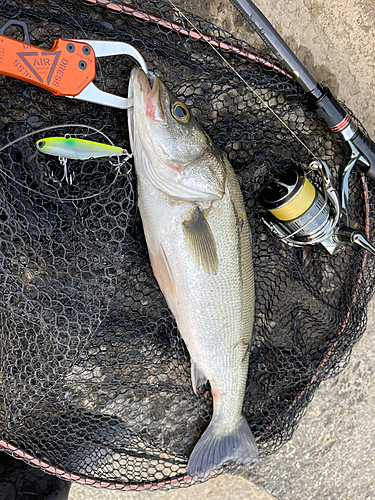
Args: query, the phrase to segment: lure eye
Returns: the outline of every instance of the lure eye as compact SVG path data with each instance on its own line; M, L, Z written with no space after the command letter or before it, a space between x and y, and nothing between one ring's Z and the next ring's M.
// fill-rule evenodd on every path
M178 101L173 103L171 111L173 116L178 122L183 123L188 123L190 120L190 113L188 109L184 103Z
M39 149L43 149L45 147L46 143L46 141L42 140L40 140L37 144Z

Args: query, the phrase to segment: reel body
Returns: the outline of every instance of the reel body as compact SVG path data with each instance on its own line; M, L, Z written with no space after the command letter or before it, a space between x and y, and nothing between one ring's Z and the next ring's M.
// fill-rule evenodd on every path
M260 199L262 206L269 211L263 219L263 221L273 235L278 237L292 246L301 246L320 243L332 254L342 246L348 243L356 243L375 255L375 248L368 241L363 234L349 227L349 222L347 214L348 195L346 191L348 183L348 177L355 161L350 163L345 170L342 185L341 198L332 184L329 168L324 162L315 160L308 165L311 170L318 170L322 176L323 193L311 183L300 166L294 163L278 179L262 189Z

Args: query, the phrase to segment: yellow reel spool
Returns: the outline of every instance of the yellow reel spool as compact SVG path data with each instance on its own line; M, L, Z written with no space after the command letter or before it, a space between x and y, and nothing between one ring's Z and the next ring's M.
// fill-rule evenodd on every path
M278 219L282 221L291 221L299 217L303 214L310 208L314 201L316 197L316 192L315 188L305 176L304 183L302 188L299 192L294 198L284 205L278 208L269 211Z

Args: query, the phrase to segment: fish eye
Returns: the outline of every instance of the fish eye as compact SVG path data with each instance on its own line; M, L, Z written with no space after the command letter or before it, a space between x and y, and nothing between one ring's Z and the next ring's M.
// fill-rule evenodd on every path
M43 140L39 140L37 144L39 149L43 149L45 147L46 143L47 142Z
M173 116L178 122L183 123L188 123L190 120L190 113L188 109L184 103L178 101L173 103L171 111Z

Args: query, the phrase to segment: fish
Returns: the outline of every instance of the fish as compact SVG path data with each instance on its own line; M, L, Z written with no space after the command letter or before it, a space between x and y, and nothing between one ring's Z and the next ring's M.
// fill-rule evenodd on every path
M191 357L191 380L195 395L199 386L209 382L213 400L213 412L211 421L191 452L187 466L187 474L192 477L205 477L228 461L248 463L258 458L257 444L242 410L248 370L254 315L255 297L250 228L240 187L234 171L225 155L214 143L195 119L186 105L176 97L156 75L150 81L141 68L133 68L130 75L128 95L133 99L133 107L127 110L130 142L137 178L138 204L153 273L172 313Z
M97 142L70 137L47 137L37 141L36 146L38 150L46 154L63 158L83 160L94 158L116 156L121 156L125 155L129 156L128 152L123 148Z

